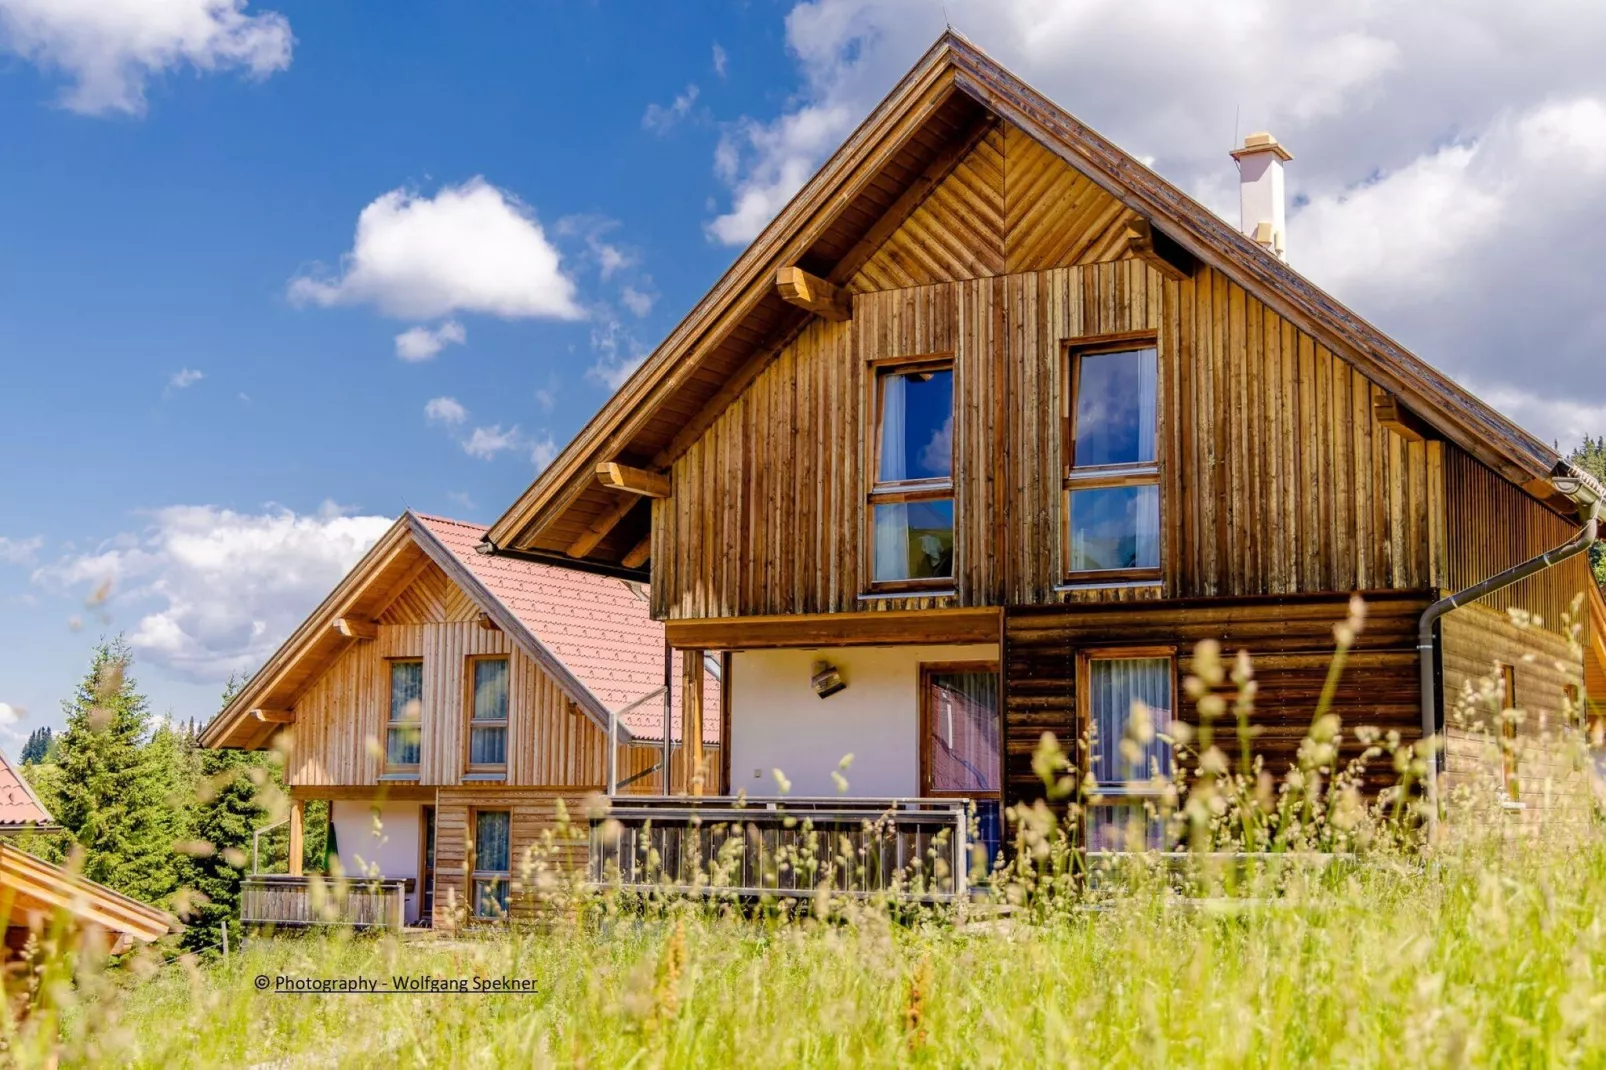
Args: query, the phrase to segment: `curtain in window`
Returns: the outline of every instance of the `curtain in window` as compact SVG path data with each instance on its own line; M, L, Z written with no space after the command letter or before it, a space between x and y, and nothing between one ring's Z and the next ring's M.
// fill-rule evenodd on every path
M934 673L928 677L927 707L930 717L930 736L926 741L931 790L941 792L997 791L999 766L998 675L992 672Z
M422 692L422 662L421 661L391 662L391 695L390 718L391 722L420 720Z
M1089 705L1095 733L1093 771L1101 791L1118 791L1129 782L1149 780L1156 769L1169 774L1170 746L1159 737L1169 729L1172 703L1171 688L1171 663L1169 658L1142 658L1138 659L1094 659L1089 662ZM1141 749L1140 759L1134 767L1122 756L1121 743L1125 739L1133 705L1139 701L1148 707L1155 736Z
M888 374L881 378L882 395L880 460L877 481L882 483L903 481L909 477L906 452L907 378L900 374Z
M1138 377L1137 403L1138 411L1137 433L1138 437L1138 460L1143 461L1153 461L1157 458L1156 443L1157 417L1157 350L1149 349L1137 353Z
M506 720L508 707L508 662L504 659L474 661L474 706L473 717L477 720Z
M475 833L475 872L502 873L510 872L510 813L506 811L480 811L476 814Z
M1135 506L1133 515L1135 536L1132 557L1132 568L1158 568L1160 563L1158 526L1159 518L1159 486L1136 487Z

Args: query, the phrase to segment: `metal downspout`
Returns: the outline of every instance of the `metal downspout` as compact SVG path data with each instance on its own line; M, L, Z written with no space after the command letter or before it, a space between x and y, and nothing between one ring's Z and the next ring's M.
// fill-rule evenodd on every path
M1586 518L1583 527L1567 542L1433 603L1424 612L1419 622L1418 643L1422 737L1424 741L1439 735L1437 691L1434 668L1434 626L1440 618L1452 610L1491 594L1586 551L1598 536L1598 509L1594 500L1581 505L1581 512ZM1426 762L1424 786L1429 804L1427 821L1430 837L1436 825L1439 805L1437 780L1441 749ZM1558 485L1559 490L1571 497L1568 490Z

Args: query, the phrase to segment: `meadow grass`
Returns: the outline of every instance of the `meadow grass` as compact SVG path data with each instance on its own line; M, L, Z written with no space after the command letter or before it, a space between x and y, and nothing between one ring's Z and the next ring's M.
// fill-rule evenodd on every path
M928 917L897 923L884 910L847 908L832 921L743 919L684 904L630 915L596 910L530 927L443 941L322 935L254 939L226 961L138 967L82 982L60 1010L32 1019L10 1038L14 1057L24 1065L59 1055L62 1065L151 1067L274 1066L487 1066L692 1067L727 1066L1600 1066L1606 1054L1606 847L1538 844L1491 838L1420 865L1393 863L1287 876L1275 898L1182 900L1149 887L1090 900L1042 920ZM397 973L534 979L536 993L500 995L278 995L256 991L255 976L390 978Z

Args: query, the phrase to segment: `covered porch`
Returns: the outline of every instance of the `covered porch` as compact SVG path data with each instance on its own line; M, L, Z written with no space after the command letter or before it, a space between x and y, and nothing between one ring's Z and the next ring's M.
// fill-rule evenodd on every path
M609 812L592 820L589 879L598 886L746 897L811 895L826 887L840 894L892 894L931 902L965 897L986 875L1001 846L1005 749L999 685L999 610L908 611L668 622L666 628L685 722L667 733L676 789L645 797L611 778ZM702 717L709 713L696 668L715 658L720 666L718 751L703 747Z

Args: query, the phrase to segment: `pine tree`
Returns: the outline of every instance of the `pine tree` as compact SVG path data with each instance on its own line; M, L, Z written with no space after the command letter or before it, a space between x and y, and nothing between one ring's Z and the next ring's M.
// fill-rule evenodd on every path
M30 734L19 755L20 763L24 765L35 764L46 761L50 753L53 731L48 725L36 729Z
M1582 445L1573 451L1569 459L1575 465L1588 472L1602 482L1606 482L1606 434L1593 439L1586 435ZM1596 541L1589 551L1592 570L1597 583L1606 591L1606 540Z
M71 833L84 852L84 875L144 902L160 903L176 890L183 867L173 845L183 837L186 812L178 798L186 788L183 750L176 734L164 725L152 735L147 702L130 676L131 654L121 637L96 647L90 668L70 701L63 704L68 723L60 741L53 800L46 800L60 825Z

